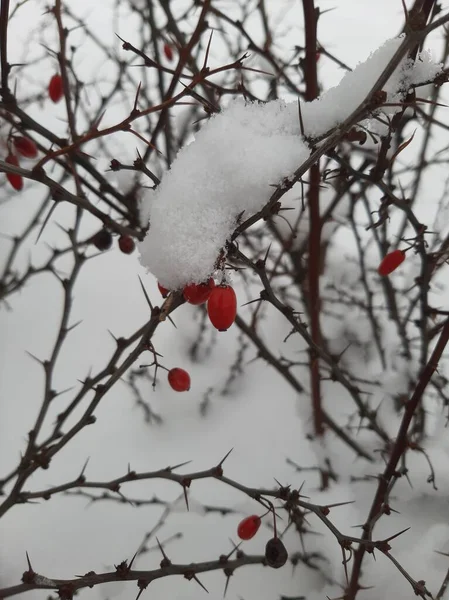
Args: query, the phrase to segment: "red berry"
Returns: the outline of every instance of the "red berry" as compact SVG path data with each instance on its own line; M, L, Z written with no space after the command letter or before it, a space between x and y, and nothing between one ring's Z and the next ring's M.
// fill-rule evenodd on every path
M204 303L208 300L215 285L214 281L211 277L207 283L195 284L190 284L184 288L183 293L185 300L189 303L195 305L199 305Z
M238 526L237 532L240 539L244 540L248 540L254 537L260 527L261 523L261 518L257 515L252 515L247 517L240 522Z
M380 264L378 268L378 274L382 276L388 275L394 271L405 259L406 255L404 251L397 249L387 254L383 259Z
M23 189L23 178L21 175L10 173L6 173L7 179L11 185L15 190L20 191ZM19 166L19 160L14 154L10 154L6 157L5 162L17 167Z
M119 247L122 252L126 254L130 254L134 251L135 247L135 243L133 239L129 236L125 235L121 235L118 241Z
M163 50L166 58L170 61L174 60L173 59L173 51L170 45L166 43L165 43L163 47Z
M316 62L318 62L321 56L321 52L317 51L316 54Z
M35 158L38 152L36 144L29 138L21 136L13 137L13 142L16 149L18 153L27 158Z
M166 298L170 292L170 290L164 287L159 283L158 284L158 288L163 298Z
M168 373L168 381L173 390L180 392L187 391L190 389L190 377L188 373L184 370L180 368L172 368Z
M214 288L211 293L209 298L207 307L209 318L213 326L220 331L226 331L235 321L237 309L237 302L236 295L232 287L226 285L222 285Z
M63 90L63 81L61 75L55 73L52 77L49 83L48 89L48 93L51 100L55 103L59 102L63 96L64 91Z
M111 247L112 243L112 235L107 229L102 229L96 233L91 239L91 241L98 250L103 251L107 250Z

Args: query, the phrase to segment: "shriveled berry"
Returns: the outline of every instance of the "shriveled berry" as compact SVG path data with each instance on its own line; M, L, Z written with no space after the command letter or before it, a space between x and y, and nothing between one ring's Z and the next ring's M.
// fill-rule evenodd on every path
M237 532L240 539L244 540L248 540L254 537L259 529L261 524L261 518L257 515L252 515L247 517L240 522L238 526Z
M164 287L158 282L158 288L163 298L166 298L170 292L171 291Z
M62 78L60 74L54 74L50 80L48 88L48 93L51 100L55 103L59 102L63 96L64 93L63 88L63 82Z
M386 276L393 272L405 259L406 255L404 251L397 249L387 254L383 259L380 264L378 268L378 274L382 276Z
M173 51L171 47L168 43L165 43L163 47L163 49L165 56L168 59L166 60L172 61L173 59Z
M235 321L237 309L237 301L234 289L230 286L224 285L220 285L213 289L208 300L207 308L210 321L214 327L220 331L226 331Z
M273 568L279 568L285 565L288 559L288 553L282 541L278 538L274 537L267 542L265 550L265 558L268 565Z
M168 381L173 390L180 392L187 391L190 389L190 377L188 373L184 370L180 368L172 368L168 373Z
M122 252L126 254L130 254L134 251L135 247L135 243L132 237L125 235L121 235L118 241L119 247Z
M92 244L99 250L102 251L108 250L112 245L112 235L108 230L103 228L96 233L91 239Z
M17 191L21 191L23 188L23 178L21 175L12 173L6 173L7 179L12 187ZM14 154L10 154L6 157L5 162L17 167L19 166L19 160Z
M195 284L191 284L185 287L183 291L183 294L186 301L191 304L196 305L204 304L210 296L212 291L215 286L214 280L211 277L207 283Z
M18 136L13 138L13 143L18 153L27 158L35 158L38 152L36 144L29 138L22 136Z

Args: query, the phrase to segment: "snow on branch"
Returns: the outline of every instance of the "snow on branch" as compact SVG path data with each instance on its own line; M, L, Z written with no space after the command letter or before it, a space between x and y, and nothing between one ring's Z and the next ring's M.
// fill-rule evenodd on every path
M302 136L297 103L278 100L266 103L246 103L238 98L220 113L211 117L196 136L195 141L182 149L156 190L150 190L141 202L141 219L144 225L150 222L149 232L139 246L142 264L152 272L164 287L175 290L189 283L204 281L215 272L217 259L237 224L239 218L246 219L264 207L276 186L310 156L310 141L314 138L321 138L337 127L364 102L372 87L403 41L403 36L389 40L366 60L344 76L338 86L330 89L314 102L300 105L304 131ZM384 86L387 106L382 108L383 113L389 116L401 108L390 104L400 103L412 86L433 80L441 71L441 66L433 63L428 52L423 52L415 62L405 58ZM371 117L363 126L382 136L383 125Z

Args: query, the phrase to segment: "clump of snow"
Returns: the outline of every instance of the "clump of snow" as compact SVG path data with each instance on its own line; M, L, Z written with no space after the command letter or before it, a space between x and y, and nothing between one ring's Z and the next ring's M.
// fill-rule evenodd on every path
M141 219L144 226L150 221L150 229L144 241L139 246L142 264L156 276L161 284L170 289L178 289L188 283L205 281L213 272L216 260L236 226L239 218L246 219L261 209L268 201L276 185L292 173L306 160L310 153L306 140L302 138L297 104L279 100L267 103L253 104L237 99L219 114L211 117L196 136L195 141L182 149L157 189L148 191L141 204ZM400 37L388 41L365 61L343 77L339 85L329 90L313 102L300 105L305 137L321 136L343 122L366 98L372 87L402 42ZM384 87L388 94L388 102L399 102L412 84L430 81L442 68L432 63L429 54L423 53L414 64L405 58ZM390 115L400 107L387 107ZM379 133L379 124L375 123L372 128Z
M140 249L143 264L149 268L162 284L170 289L178 289L187 283L203 281L211 274L220 251L236 225L239 214L244 211L244 219L261 209L273 193L273 185L277 185L283 177L290 175L309 155L309 150L300 135L298 119L288 118L286 104L281 101L258 105L236 101L224 112L211 118L208 124L197 134L195 142L180 151L172 168L166 175L157 190L148 193L149 205L150 230ZM148 214L144 205L142 215Z

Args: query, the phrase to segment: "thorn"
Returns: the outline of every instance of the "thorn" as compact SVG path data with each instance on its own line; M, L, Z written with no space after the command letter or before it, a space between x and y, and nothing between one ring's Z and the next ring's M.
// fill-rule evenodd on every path
M221 461L220 461L218 466L222 466L225 461L232 452L234 448L231 448L226 454Z
M232 555L232 554L238 550L242 543L242 541L236 544L234 542L231 538L228 538L231 543L233 547L231 551L226 555L225 556L226 560L228 560Z
M189 507L188 497L187 492L187 485L183 484L183 489L184 497L186 505L188 511L190 510Z
M104 110L100 115L94 122L92 126L92 128L94 131L98 130L98 128L106 112L106 110Z
M84 473L90 459L90 457L88 457L84 464L84 465L81 472L79 476L79 478L82 478L84 475Z
M224 572L226 576L226 582L223 595L223 598L225 598L231 576L233 575L233 571L229 569L224 569Z
M50 209L45 219L36 239L35 244L37 244L52 214L56 208L57 204L56 200L55 202Z
M304 137L305 137L304 130L304 125L302 116L301 107L299 99L298 100L298 107L299 119L301 135Z
M177 328L177 327L173 320L172 319L168 314L167 316L168 320L170 321L175 328L176 330Z
M27 550L26 552L26 556L28 567L30 572L34 572L31 564L29 556Z
M381 541L383 542L388 542L398 537L409 530L412 527L408 527L403 530L399 532L384 540Z
M210 48L213 35L213 30L211 30L209 39L207 47L204 61L203 65L202 70L205 70L207 67L207 63L209 55Z
M70 387L65 389L58 392L54 392L53 398L55 398L65 393L74 389L74 386L72 386Z
M271 247L272 244L270 243L265 254L265 256L263 260L263 264L265 265L268 258L268 257Z
M262 300L262 298L258 297L260 298L257 298L247 302L247 303L242 304L241 307L243 307L251 304L257 302L261 302Z
M151 310L152 312L153 310L153 306L149 298L142 281L140 277L141 276L138 276L144 295Z
M141 82L139 82L135 98L133 109L132 108L132 113L135 112L139 112L137 108L138 99L140 92L141 86Z
M330 508L342 506L351 504L355 502L356 501L345 501L347 502L343 502L331 504L326 505L326 509L327 508L331 509Z
M37 362L43 366L44 366L45 362L40 359L27 350L26 349L26 353Z
M128 571L130 571L132 567L134 561L137 556L139 551L136 551L131 560L128 566Z
M208 593L209 593L207 589L201 582L195 574L194 574L192 578L199 584L202 589L203 589Z
M163 547L158 538L156 536L156 540L160 550L163 556L163 561L161 561L161 568L163 568L162 565L166 566L170 566L172 564L170 560L165 552Z
M180 468L189 464L193 461L190 460L182 463L180 463L174 466L170 466L165 469L166 470L171 472L172 471L176 469Z
M71 327L66 328L66 333L68 333L75 329L75 328L83 322L83 320L79 320L79 321L70 326Z
M130 500L124 496L124 494L118 490L116 490L116 492L124 501L125 502L129 504L133 507L135 507L135 504Z
M148 585L149 584L141 581L139 579L137 583L140 589L140 590L136 598L136 600L140 600L139 599L141 595Z
M107 330L110 335L111 335L115 342L117 342L118 338L108 329Z

